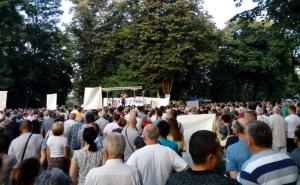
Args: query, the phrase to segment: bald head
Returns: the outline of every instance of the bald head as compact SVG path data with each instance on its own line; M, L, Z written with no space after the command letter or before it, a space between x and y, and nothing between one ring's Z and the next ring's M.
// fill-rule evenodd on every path
M279 106L275 106L272 111L274 114L280 114L281 111Z
M159 132L157 127L156 126L152 124L149 124L145 126L143 132L144 139L151 141L155 141L156 143L156 139L157 140L159 136Z

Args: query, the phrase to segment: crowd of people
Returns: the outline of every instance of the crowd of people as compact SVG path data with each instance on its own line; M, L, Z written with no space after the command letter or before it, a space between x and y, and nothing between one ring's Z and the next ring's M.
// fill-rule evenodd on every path
M6 109L0 113L0 184L9 185L70 185L151 185L242 184L248 185L259 184L297 184L300 171L300 104L295 102L291 103L275 104L270 102L246 103L228 102L230 103L208 103L189 108L183 105L174 105L165 107L153 108L149 106L127 106L109 107L98 110L85 111L78 105L72 110L64 108L59 108L55 111L43 109ZM184 124L179 122L177 117L181 115L193 115L195 114L214 114L215 119L211 130L197 130L188 138L184 138ZM191 157L193 164L188 164L183 156L187 152Z

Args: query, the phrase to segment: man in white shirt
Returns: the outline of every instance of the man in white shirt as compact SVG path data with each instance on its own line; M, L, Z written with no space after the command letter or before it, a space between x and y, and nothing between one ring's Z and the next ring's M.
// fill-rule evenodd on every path
M21 125L20 128L22 134L11 142L8 152L9 155L14 155L19 162L22 161L22 157L24 150L25 149L24 157L23 160L29 158L34 157L40 160L41 164L45 163L46 157L46 150L47 146L45 141L43 137L39 134L33 134L31 133L32 127L32 123L28 120L24 120ZM26 149L24 148L28 139L28 143Z
M269 125L272 131L273 141L272 149L278 152L286 152L286 140L287 128L287 124L285 120L280 114L281 111L279 107L277 106L275 106L272 111L273 114L269 117Z
M166 182L172 171L181 171L187 168L188 164L175 152L171 149L167 147L157 144L157 140L159 136L158 128L155 125L149 124L143 129L143 138L146 146L134 152L130 157L127 162L128 165L136 166L141 173L143 178L143 185L162 185L166 184Z
M269 121L268 116L265 115L263 110L264 109L258 106L256 108L257 120L260 121L267 123L269 125L270 125Z
M294 142L295 131L298 125L300 125L300 119L296 114L296 107L294 105L290 105L292 106L289 106L289 114L285 119L287 123L287 151L290 152L294 150L297 147L295 143Z
M103 153L103 158L105 162L103 166L96 168L90 170L86 177L85 185L142 185L142 179L136 167L130 166L124 164L122 159L124 154L125 146L126 145L124 136L119 133L113 132L105 137L103 142L104 146Z
M103 131L103 137L104 137L111 133L112 131L113 130L121 127L118 125L118 120L119 122L120 116L118 114L114 113L113 116L113 122L106 125Z

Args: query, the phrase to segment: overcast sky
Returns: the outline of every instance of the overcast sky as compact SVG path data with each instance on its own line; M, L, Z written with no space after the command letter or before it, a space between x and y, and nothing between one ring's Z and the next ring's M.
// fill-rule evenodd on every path
M221 29L225 27L227 21L231 18L236 14L249 9L253 8L255 5L252 1L253 0L244 0L242 6L237 8L234 3L234 0L204 0L204 2L203 6L205 10L209 12L209 14L213 16L213 21L215 22L217 27ZM63 24L67 24L72 21L72 16L70 13L70 7L72 7L72 3L70 1L66 0L62 0L62 9L64 12L61 19L61 23L60 26Z

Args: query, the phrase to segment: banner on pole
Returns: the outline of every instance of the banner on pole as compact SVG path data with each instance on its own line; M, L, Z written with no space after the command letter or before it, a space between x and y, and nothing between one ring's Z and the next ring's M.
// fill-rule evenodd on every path
M47 109L50 110L56 110L57 106L57 95L56 93L54 94L47 94Z
M100 87L94 87L92 88L85 88L84 97L84 101L83 106L84 110L86 110L97 109L102 108L102 88Z
M3 109L6 108L7 98L7 91L0 91L0 111L1 111L5 110Z
M215 114L199 114L197 115L188 115L178 116L177 119L182 125L184 130L184 140L186 148L186 152L183 155L183 159L184 159L191 165L193 164L189 152L189 147L188 149L190 138L192 135L194 133L199 130L206 130L213 131L213 123L215 118Z

